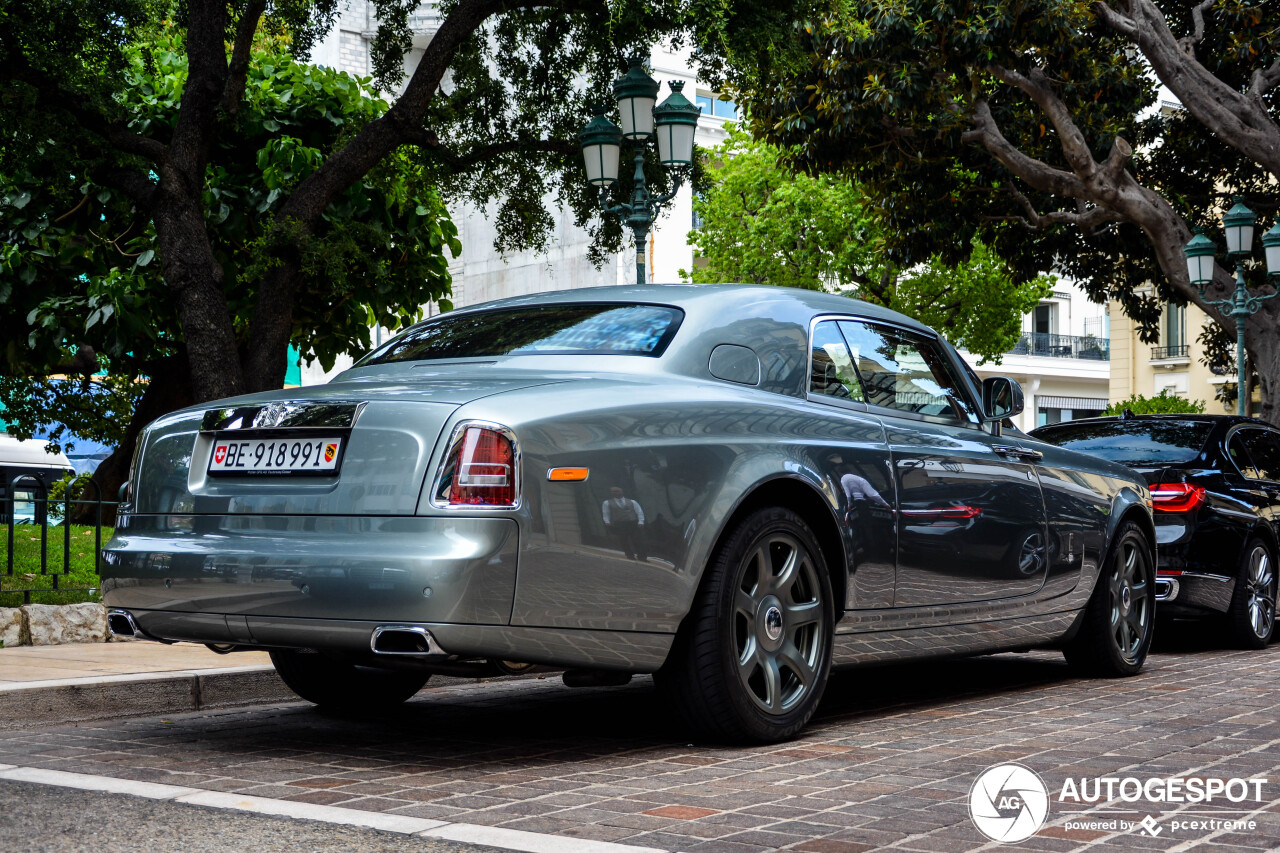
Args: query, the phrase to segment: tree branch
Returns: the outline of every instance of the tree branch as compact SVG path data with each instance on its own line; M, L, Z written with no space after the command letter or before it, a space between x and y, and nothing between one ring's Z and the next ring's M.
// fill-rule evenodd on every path
M425 129L416 129L405 134L405 142L422 148L444 164L455 174L461 174L482 166L493 158L512 153L555 153L575 156L580 150L576 143L566 140L549 139L545 140L516 140L492 143L472 149L464 154L459 154L440 143L436 133Z
M1060 224L1077 226L1087 233L1098 226L1110 222L1120 221L1124 218L1114 211L1097 206L1085 209L1081 200L1081 211L1074 213L1067 211L1055 211L1041 214L1034 206L1026 195L1010 184L1005 188L1026 212L1026 216L995 217L994 219L1019 222L1031 230L1038 230Z
M975 128L962 134L962 141L980 143L986 150L1014 174L1036 189L1058 195L1079 198L1085 194L1085 187L1077 176L1064 170L1057 169L1024 154L1008 141L999 128L987 102L983 100L977 103L972 120Z
M1081 176L1089 174L1096 168L1089 145L1076 124L1067 106L1052 89L1042 70L1034 67L1025 75L994 63L987 68L988 73L1000 80L1021 90L1031 98L1050 121L1057 132L1063 153L1074 172Z
M1193 34L1184 38L1178 43L1188 55L1194 56L1194 48L1203 38L1205 30L1205 22L1204 13L1211 9L1217 0L1201 0L1203 1L1192 8L1193 28Z
M227 77L221 100L221 109L228 116L234 118L237 113L243 95L249 68L253 41L260 20L266 6L266 0L250 0L240 19L229 65Z

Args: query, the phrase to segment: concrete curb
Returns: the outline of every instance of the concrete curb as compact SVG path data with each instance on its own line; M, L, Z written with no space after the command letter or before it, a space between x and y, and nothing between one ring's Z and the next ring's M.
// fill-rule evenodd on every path
M271 666L249 666L233 668L87 677L0 685L0 730L6 730L136 716L152 716L300 700L279 678Z

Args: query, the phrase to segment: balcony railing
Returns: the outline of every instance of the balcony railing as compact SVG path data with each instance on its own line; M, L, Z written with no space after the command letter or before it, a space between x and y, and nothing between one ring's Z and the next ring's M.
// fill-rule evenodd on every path
M1109 360L1109 339L1091 336L1077 336L1040 333L1029 333L1022 335L1010 353L1014 354L1097 360Z
M1189 357L1189 345L1186 344L1160 347L1153 347L1151 351L1151 360L1157 360Z

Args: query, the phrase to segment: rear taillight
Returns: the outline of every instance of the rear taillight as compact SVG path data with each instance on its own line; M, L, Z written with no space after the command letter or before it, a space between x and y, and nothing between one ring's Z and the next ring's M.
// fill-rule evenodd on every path
M1206 499L1206 492L1205 488L1186 483L1159 484L1151 488L1151 494L1154 510L1165 512L1191 512L1203 505Z
M456 427L435 491L435 504L444 507L513 508L519 504L518 459L514 434L509 430L494 424L464 423Z

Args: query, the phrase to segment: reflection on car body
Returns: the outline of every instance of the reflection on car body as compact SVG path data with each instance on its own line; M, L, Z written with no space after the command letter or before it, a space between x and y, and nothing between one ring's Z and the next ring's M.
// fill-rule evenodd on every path
M729 739L785 739L806 724L834 665L1054 646L1085 668L1117 675L1137 672L1147 653L1153 602L1153 530L1144 482L1122 467L999 429L1021 406L1021 390L1006 378L978 383L951 346L929 329L894 312L838 296L765 286L603 287L517 298L434 317L388 342L329 384L211 403L165 416L146 430L133 465L132 498L106 551L106 598L117 627L155 638L268 649L285 681L318 704L373 706L407 699L432 672L488 672L525 662L570 668L573 683L600 683L652 671L663 694L699 729ZM285 435L341 438L342 459L332 472L299 474L287 464L261 473L220 470L213 448Z

